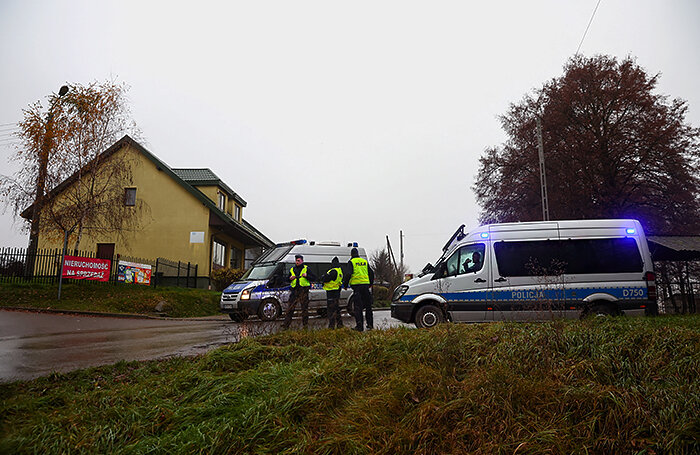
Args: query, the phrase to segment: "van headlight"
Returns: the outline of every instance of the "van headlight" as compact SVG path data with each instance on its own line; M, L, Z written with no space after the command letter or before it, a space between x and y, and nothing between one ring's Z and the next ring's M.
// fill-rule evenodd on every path
M406 293L409 288L409 287L405 285L401 285L395 289L394 293L392 297L392 301L397 301Z
M241 292L240 300L248 300L250 299L251 291L250 289L246 289Z

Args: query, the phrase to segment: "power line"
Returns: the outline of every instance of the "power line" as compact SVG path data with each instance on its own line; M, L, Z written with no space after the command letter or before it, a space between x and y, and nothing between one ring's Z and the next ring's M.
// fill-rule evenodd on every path
M575 54L576 55L578 55L581 47L583 43L594 18L597 10L602 0L598 0L598 1L586 28L580 43Z

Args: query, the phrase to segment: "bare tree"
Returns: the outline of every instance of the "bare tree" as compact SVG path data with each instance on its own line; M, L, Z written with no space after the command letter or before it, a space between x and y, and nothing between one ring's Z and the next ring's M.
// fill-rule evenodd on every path
M132 183L132 168L123 155L103 153L122 136L128 133L139 135L131 118L125 96L127 88L114 82L96 83L87 85L73 84L49 97L49 113L45 116L41 102L36 102L24 111L24 119L19 122L21 143L14 158L22 167L13 177L2 176L0 183L3 197L17 215L21 214L32 221L32 237L40 232L48 236L62 233L65 238L74 234L74 248L78 248L84 229L96 234L108 232L122 236L125 231L135 228L138 213L145 207L135 200L135 207L125 207L124 187Z

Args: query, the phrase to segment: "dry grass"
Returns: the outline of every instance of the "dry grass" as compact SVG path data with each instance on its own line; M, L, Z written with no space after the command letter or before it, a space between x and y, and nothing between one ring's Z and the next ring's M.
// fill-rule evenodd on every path
M700 317L692 316L517 324L443 325L431 330L396 329L359 334L348 330L283 333L240 342L193 359L124 363L0 386L1 453L211 453L426 454L445 453L510 454L631 453L699 453L700 444Z
M58 284L20 283L0 283L0 307L23 307L27 308L90 311L118 313L153 314L159 302L165 302L163 314L172 317L193 317L219 314L219 301L221 293L207 290L172 287L153 287L119 283L92 283L88 282L74 283L70 282L63 285L61 301L57 300Z

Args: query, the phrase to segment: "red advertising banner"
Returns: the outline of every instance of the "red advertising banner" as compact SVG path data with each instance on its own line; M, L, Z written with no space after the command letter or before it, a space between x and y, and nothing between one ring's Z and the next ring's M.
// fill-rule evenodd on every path
M103 281L109 281L111 261L103 259L90 258L71 256L66 255L64 259L63 277L73 279L81 279Z

